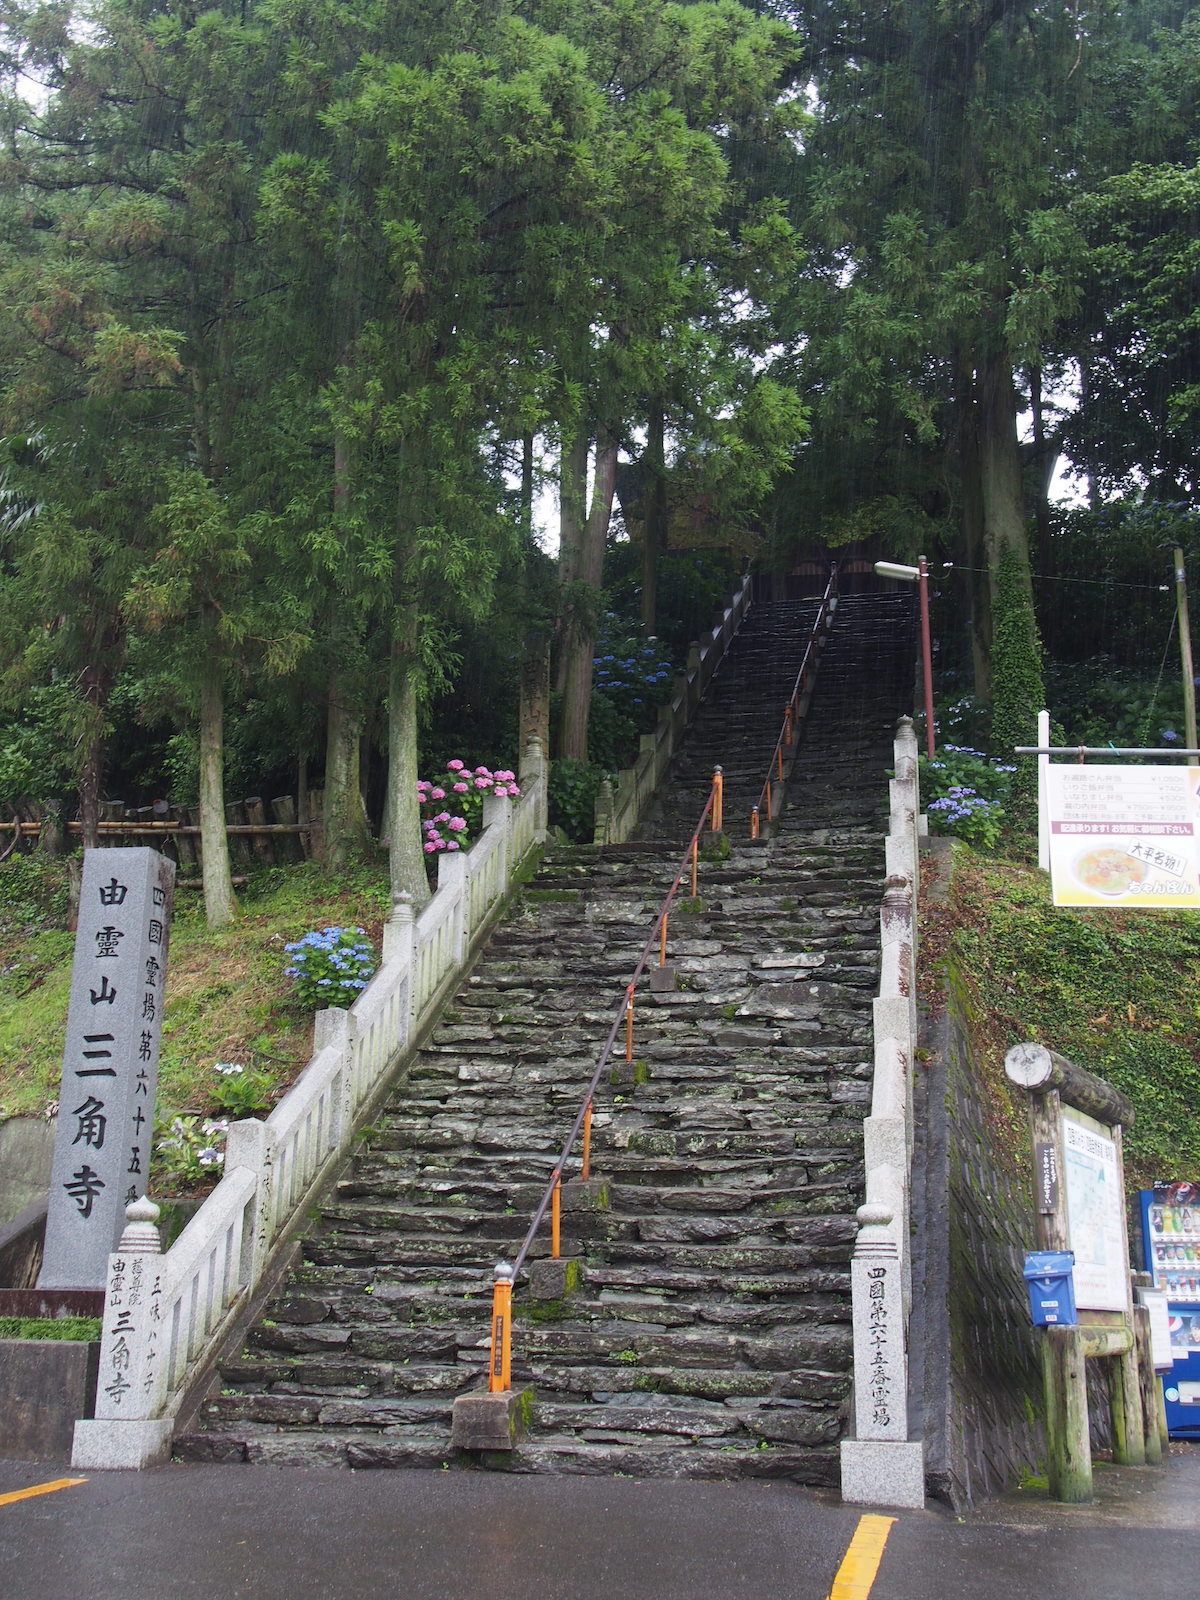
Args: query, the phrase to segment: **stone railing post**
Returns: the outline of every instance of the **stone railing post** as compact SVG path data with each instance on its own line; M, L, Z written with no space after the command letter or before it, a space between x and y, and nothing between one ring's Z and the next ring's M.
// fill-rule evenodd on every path
M518 764L518 776L523 796L527 795L539 783L537 807L536 840L540 843L546 839L548 827L548 798L549 772L547 756L540 736L530 736Z
M497 828L500 834L499 859L501 867L501 880L498 893L501 897L507 892L511 875L511 824L512 802L509 797L489 793L484 796L483 815L484 828Z
M166 1460L171 1449L172 1421L155 1416L165 1395L168 1334L161 1311L164 1295L164 1261L158 1227L159 1208L145 1196L126 1206L126 1224L117 1250L109 1256L95 1417L76 1422L72 1465L85 1468L139 1468Z
M452 944L453 961L459 962L463 959L469 942L470 932L467 926L468 911L467 902L468 862L463 852L441 854L438 859L437 883L438 891L444 890L452 896L451 914L453 927ZM485 827L488 819L485 812Z
M351 1010L341 1007L329 1007L318 1010L314 1017L314 1055L330 1047L336 1048L341 1056L337 1096L334 1113L336 1143L347 1137L353 1124L356 1098L354 1075L354 1056L353 1047L356 1034L357 1020Z
M382 958L384 965L399 965L411 967L414 947L414 915L412 897L407 891L400 891L394 896L390 914L383 927Z
M226 1175L238 1169L244 1169L254 1174L256 1181L254 1201L247 1214L247 1233L242 1242L242 1282L247 1288L258 1281L269 1253L274 1231L273 1205L275 1192L275 1146L273 1131L264 1120L250 1118L233 1122L227 1131L224 1170Z
M411 894L402 890L394 896L391 913L383 928L382 955L383 965L397 968L405 975L402 979L403 989L399 1010L399 1036L396 1041L397 1047L403 1047L411 1037L414 1012L414 993L415 919Z

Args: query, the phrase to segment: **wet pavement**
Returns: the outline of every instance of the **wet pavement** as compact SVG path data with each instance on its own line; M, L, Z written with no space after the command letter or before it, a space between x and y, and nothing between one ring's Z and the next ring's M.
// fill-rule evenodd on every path
M342 1600L384 1593L396 1600L500 1600L537 1595L561 1600L827 1600L863 1513L785 1485L408 1471L378 1473L261 1467L173 1466L137 1474L97 1472L62 1490L4 1503L11 1492L76 1475L69 1468L0 1461L0 1595L5 1600L215 1600ZM939 1511L896 1513L872 1587L869 1571L851 1586L843 1569L840 1600L925 1600L964 1593L974 1600L1171 1600L1192 1594L1200 1582L1200 1448L1178 1447L1165 1467L1135 1471L1098 1468L1095 1506L1055 1507L1034 1490L997 1501L963 1521Z

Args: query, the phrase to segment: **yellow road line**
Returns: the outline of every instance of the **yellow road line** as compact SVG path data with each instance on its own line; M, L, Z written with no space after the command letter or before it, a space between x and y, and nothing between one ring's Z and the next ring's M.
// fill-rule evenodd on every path
M87 1478L62 1478L0 1495L0 1507L34 1497L52 1493L87 1482Z
M827 1600L867 1600L875 1580L894 1518L868 1514L861 1517L835 1578Z

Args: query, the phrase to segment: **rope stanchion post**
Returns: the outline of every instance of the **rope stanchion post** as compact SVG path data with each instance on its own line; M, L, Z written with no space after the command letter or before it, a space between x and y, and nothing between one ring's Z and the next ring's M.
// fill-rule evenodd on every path
M634 991L631 985L627 992L627 1001L625 1019L625 1061L630 1064L633 1060L634 1020Z
M488 1388L490 1393L507 1393L511 1388L511 1312L513 1281L513 1268L504 1262L499 1262L494 1270L491 1340L491 1353Z
M551 1251L552 1259L556 1260L560 1259L561 1249L561 1174L556 1172L552 1198L551 1231Z
M760 825L759 808L756 804L751 810L750 825L750 836L752 840L757 840L760 835Z
M793 745L794 731L794 706L790 700L785 709L784 726L784 744L789 748Z
M719 833L723 831L723 769L720 765L713 769L713 799L711 817L711 831Z
M691 850L691 897L694 901L698 895L698 840L693 838Z
M780 743L776 748L776 776L781 783L784 776L783 751L783 747Z
M769 824L773 819L773 808L772 785L771 781L768 777L765 787L766 818Z
M660 925L659 968L665 967L668 938L669 915L665 913L661 919Z
M591 1132L592 1128L593 1106L591 1099L586 1104L582 1133L582 1151L581 1178L586 1182L590 1177Z

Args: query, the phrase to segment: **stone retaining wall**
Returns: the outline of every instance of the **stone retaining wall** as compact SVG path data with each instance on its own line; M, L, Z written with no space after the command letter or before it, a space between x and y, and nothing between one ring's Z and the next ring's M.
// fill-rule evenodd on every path
M1040 1471L1044 1453L1042 1382L1036 1338L1025 1306L1022 1259L1036 1237L1029 1173L1014 1174L997 1147L991 1109L993 1093L1008 1096L1008 1084L985 1085L973 1054L961 1006L953 998L939 1028L941 1049L931 1067L929 1106L931 1119L944 1121L945 1137L941 1142L945 1204L941 1245L948 1292L941 1336L949 1342L942 1361L941 1427L941 1460L927 1462L933 1486L958 1510L1005 1489L1024 1475Z
M1008 1104L1023 1127L1027 1106L1015 1103L1001 1063L981 1063L973 1049L960 976L950 962L944 975L947 991L944 1011L925 1022L922 1039L926 1061L923 1167L924 1392L927 1488L960 1511L1045 1470L1042 1379L1037 1336L1030 1322L1022 1271L1025 1252L1037 1246L1027 1135L1022 1132L1021 1157L1014 1163L998 1139L996 1106ZM1093 1448L1103 1448L1111 1441L1107 1399L1099 1367L1093 1363L1088 1376ZM923 873L933 899L946 898L952 858L948 840L936 840L923 858Z

